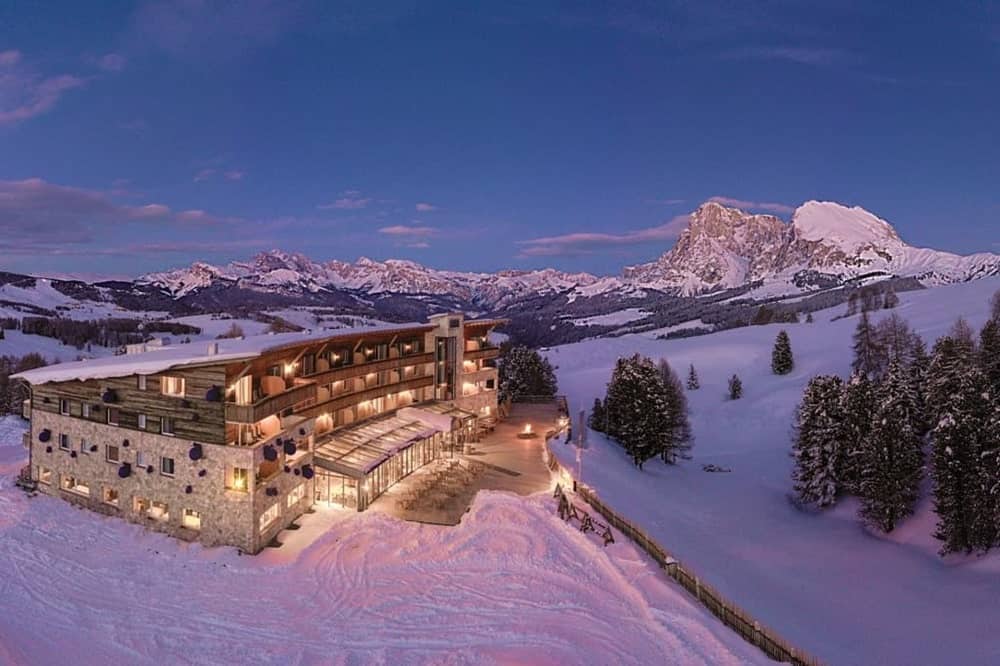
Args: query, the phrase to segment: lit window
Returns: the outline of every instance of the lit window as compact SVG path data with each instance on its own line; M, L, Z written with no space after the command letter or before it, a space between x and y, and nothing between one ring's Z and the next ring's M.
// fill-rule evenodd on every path
M197 530L201 530L201 513L195 510L184 508L182 516L182 525L190 529Z
M65 434L59 434L59 448L63 450L70 451L70 444L69 435Z
M259 530L262 532L276 520L280 513L280 504L274 504L262 513L259 520Z
M133 498L133 511L138 514L144 514L148 512L150 507L149 499L137 496Z
M82 403L81 408L82 418L90 418L90 405L86 403Z
M119 425L119 408L109 407L107 410L107 423L110 425Z
M170 417L161 417L161 433L165 435L174 435L174 419Z
M246 468L233 467L231 471L231 476L229 488L234 490L246 492L248 490L249 470Z
M147 375L137 375L137 386L138 390L147 390Z
M86 496L89 496L89 487L83 482L72 476L64 475L61 477L62 489L71 492Z
M138 414L138 428L144 430L147 426L147 418L145 414Z
M167 457L161 457L161 461L160 468L161 474L168 476L174 476L174 459Z
M106 461L114 463L120 463L120 451L118 446L114 445L106 445Z
M170 396L181 397L185 396L185 381L183 377L163 376L161 379L161 390L162 394Z
M291 508L300 501L302 500L305 495L305 483L300 484L289 493L287 497L287 507Z
M60 415L70 415L70 404L69 400L64 399L60 399L59 402Z
M38 481L44 484L51 485L52 481L52 470L48 468L39 466L38 471Z
M169 519L169 514L168 505L165 503L157 501L153 501L150 506L148 512L148 516L153 519L162 522L167 522Z
M102 499L104 503L117 507L119 504L119 492L117 489L110 487L104 487L102 493Z

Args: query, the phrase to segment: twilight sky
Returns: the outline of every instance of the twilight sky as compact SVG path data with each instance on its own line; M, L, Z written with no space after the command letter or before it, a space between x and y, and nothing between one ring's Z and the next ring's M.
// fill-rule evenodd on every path
M436 267L469 270L544 267L617 274L623 265L652 259L671 246L679 225L670 221L713 196L786 217L794 206L811 197L861 205L895 224L905 241L958 252L1000 249L1000 0L882 2L843 0L552 2L319 1L108 0L91 2L0 3L0 270L132 275L202 260L221 262L273 247L303 252L315 259L408 258Z

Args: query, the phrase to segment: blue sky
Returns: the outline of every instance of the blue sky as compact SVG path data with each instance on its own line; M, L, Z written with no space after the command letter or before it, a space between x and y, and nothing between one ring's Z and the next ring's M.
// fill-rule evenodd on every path
M791 208L812 197L862 206L891 221L908 242L964 253L1000 248L1000 2L773 1L578 3L363 2L157 0L142 2L0 3L0 269L20 271L136 274L203 260L220 262L274 247L303 252L316 259L409 258L432 266L466 270L544 267L617 274L624 265L652 259L671 246L679 225L673 220L714 196L787 217Z

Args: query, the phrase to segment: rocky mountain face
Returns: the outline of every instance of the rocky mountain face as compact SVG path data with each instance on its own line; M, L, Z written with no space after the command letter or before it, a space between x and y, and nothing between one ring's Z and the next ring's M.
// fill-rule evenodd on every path
M1000 256L989 254L962 256L907 245L888 222L859 207L848 207L832 202L808 201L796 210L788 224L773 216L752 214L711 202L704 204L691 214L689 225L672 249L655 261L625 269L624 276L627 281L662 290L674 290L685 295L713 292L758 282L770 293L776 295L832 285L867 276L913 277L928 285L965 281L991 275L1000 275Z

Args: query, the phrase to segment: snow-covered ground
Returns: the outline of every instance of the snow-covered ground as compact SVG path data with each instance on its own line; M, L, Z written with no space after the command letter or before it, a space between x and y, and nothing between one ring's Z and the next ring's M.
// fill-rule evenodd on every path
M915 516L888 537L873 535L858 525L853 501L818 516L797 511L789 502L791 461L789 455L794 411L808 378L819 373L849 373L852 335L858 317L829 322L843 307L815 314L815 324L788 325L797 364L793 374L779 378L770 373L770 353L779 325L731 330L701 337L663 341L638 335L588 341L555 348L548 352L572 411L588 407L603 392L616 358L637 352L669 360L682 378L692 362L700 374L701 390L688 392L695 438L694 459L669 468L657 462L636 471L619 447L591 432L582 475L610 504L642 525L687 565L791 641L832 664L1000 664L1000 552L981 557L939 557L931 534L935 516L926 497ZM902 294L898 312L931 344L961 315L977 328L987 319L989 296L1000 287L1000 279L988 280ZM742 377L745 394L741 401L725 401L726 382L734 372ZM732 468L732 473L705 473L700 467L708 462ZM573 451L567 446L559 454L575 468Z
M622 325L649 316L651 313L640 308L627 308L622 310L601 315L597 315L583 318L571 319L570 321L573 325L580 326L589 326L593 325L604 326Z
M4 330L4 339L0 340L0 355L21 356L33 352L41 354L49 363L73 361L79 358L93 358L111 355L110 349L96 345L92 345L90 350L77 348L73 346L62 344L58 339L39 335L27 335L18 330Z
M0 422L0 663L7 664L430 664L765 664L767 660L694 603L624 539L605 549L597 539L559 521L549 494L525 498L503 493L481 493L460 526L452 528L404 523L383 514L320 509L302 520L302 530L283 532L284 547L254 557L240 556L232 549L186 544L113 518L101 516L44 495L30 498L12 484L26 456L19 443L24 422L8 417Z

